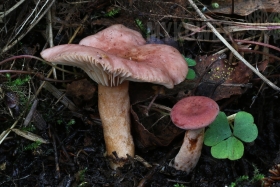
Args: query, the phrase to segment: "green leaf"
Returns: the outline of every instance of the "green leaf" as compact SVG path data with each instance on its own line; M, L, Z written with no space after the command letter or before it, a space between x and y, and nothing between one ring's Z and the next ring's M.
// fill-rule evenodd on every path
M194 70L189 68L188 71L186 78L186 79L191 80L195 79L195 71Z
M250 142L254 141L257 137L258 135L258 131L257 127L254 123L254 121L253 116L249 113L241 111L237 113L235 118L234 123L233 133L236 137L245 142Z
M243 156L244 150L244 146L242 142L236 138L234 137L229 137L231 138L227 139L228 149L227 148L228 152L228 159L232 160L236 160L241 158Z
M211 148L211 155L215 158L219 159L223 159L228 158L227 146L227 142L225 141L223 141L221 142L216 145L212 147Z
M188 58L184 57L186 62L187 62L188 66L195 66L196 65L196 61L190 58Z
M216 8L215 9L219 8L219 4L215 2L216 3L213 3L211 4L212 8Z
M228 138L232 135L232 132L230 128L228 123L227 118L224 112L220 112L217 116L216 118L205 132L204 144L208 146L212 146L216 145L224 140Z
M231 160L235 160L240 159L243 155L244 151L244 147L242 142L236 138L235 137L231 137L223 141L212 147L211 148L211 152L212 156L219 159L223 159L227 158Z

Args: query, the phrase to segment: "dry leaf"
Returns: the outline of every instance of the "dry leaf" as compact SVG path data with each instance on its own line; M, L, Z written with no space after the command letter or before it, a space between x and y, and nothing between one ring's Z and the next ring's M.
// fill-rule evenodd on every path
M86 79L82 79L82 80L73 81L72 83L67 85L67 89L66 93L67 95L72 97L73 98L73 102L78 106L85 106L83 105L91 106L93 103L92 99L96 90L96 86L91 82Z
M37 135L27 131L23 131L19 129L11 129L12 131L16 133L16 134L25 138L32 141L39 141L40 143L44 143L46 144L50 142L46 140Z
M161 119L159 118L164 117L160 114L158 115L150 114L150 116L145 121L141 120L145 125L145 126L141 123L138 116L134 110L133 111L133 107L131 107L132 118L132 122L133 126L132 127L134 134L135 144L136 142L137 147L144 151L147 151L157 146L168 146L173 140L176 137L180 134L184 132L184 130L177 128L171 121L169 116L165 116L165 117ZM159 122L155 124L154 123L155 121Z
M244 93L245 89L238 85L248 83L252 75L251 71L246 65L241 62L236 62L232 64L229 64L226 59L219 59L218 55L214 56L199 56L197 59L197 65L194 67L198 75L203 77L200 84L196 90L196 95L202 95L210 97L215 101L220 100L224 98L228 98L232 95L239 95ZM211 64L211 68L207 69Z

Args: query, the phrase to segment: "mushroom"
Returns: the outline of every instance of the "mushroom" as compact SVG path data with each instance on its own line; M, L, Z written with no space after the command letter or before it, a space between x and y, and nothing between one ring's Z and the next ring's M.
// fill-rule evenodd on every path
M165 45L149 44L144 45L144 40L139 33L127 28L122 25L114 25L92 36L87 37L80 42L80 45L74 44L68 44L56 46L45 50L41 52L41 56L46 60L56 64L76 66L84 70L91 79L98 83L98 105L100 117L102 122L107 155L112 158L110 165L112 169L123 166L127 158L127 154L134 158L134 145L130 130L130 105L128 91L129 81L144 82L148 82L162 85L168 88L171 88L185 79L188 69L187 64L178 50L170 46Z
M174 105L172 109L170 114L172 122L178 127L186 130L184 138L183 143L178 153L174 159L174 163L170 163L175 169L184 171L188 173L195 167L200 157L203 144L204 136L204 131L205 127L211 124L215 119L219 112L219 107L217 103L213 100L207 97L201 96L191 96L181 100Z
M129 50L134 47L139 46L146 44L145 40L140 33L134 30L128 28L120 24L116 24L109 27L93 35L88 36L80 41L79 44L82 45L93 47L103 50L111 54L122 57Z

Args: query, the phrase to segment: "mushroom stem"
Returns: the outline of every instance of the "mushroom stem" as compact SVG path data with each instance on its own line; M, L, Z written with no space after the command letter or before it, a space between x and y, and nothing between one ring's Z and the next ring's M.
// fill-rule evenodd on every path
M179 151L174 160L174 162L173 166L175 169L184 171L188 173L195 167L200 157L203 144L204 136L204 129L206 128L202 128L194 130L189 130L185 132L183 143Z
M109 156L113 159L110 165L112 169L123 166L127 158L127 154L134 158L134 145L133 140L131 135L130 124L130 103L129 99L128 90L129 82L125 80L125 82L115 87L103 86L99 83L98 90L98 104L99 112L103 127L103 130L106 147L107 156ZM117 158L113 156L113 152L116 152Z

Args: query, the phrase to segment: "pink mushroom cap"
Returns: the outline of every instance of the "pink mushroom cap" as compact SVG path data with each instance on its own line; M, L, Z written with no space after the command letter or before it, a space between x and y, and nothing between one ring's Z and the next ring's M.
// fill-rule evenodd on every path
M213 100L207 97L201 96L192 96L183 99L176 103L173 107L171 113L171 118L174 124L179 128L187 130L197 129L206 127L214 121L219 112L219 107L217 103Z
M93 35L87 37L81 40L79 44L80 45L88 46L97 48L107 52L111 54L122 57L124 54L132 48L146 44L145 40L140 33L134 30L128 28L123 25L119 24L117 24L109 27Z
M41 52L41 56L48 61L57 64L76 66L84 70L92 80L104 86L117 86L125 81L146 82L163 85L168 88L172 88L184 80L188 71L188 67L180 53L174 48L170 46L164 45L149 44L136 47L127 52L122 58L99 49L93 47L71 44L65 44L49 48Z

